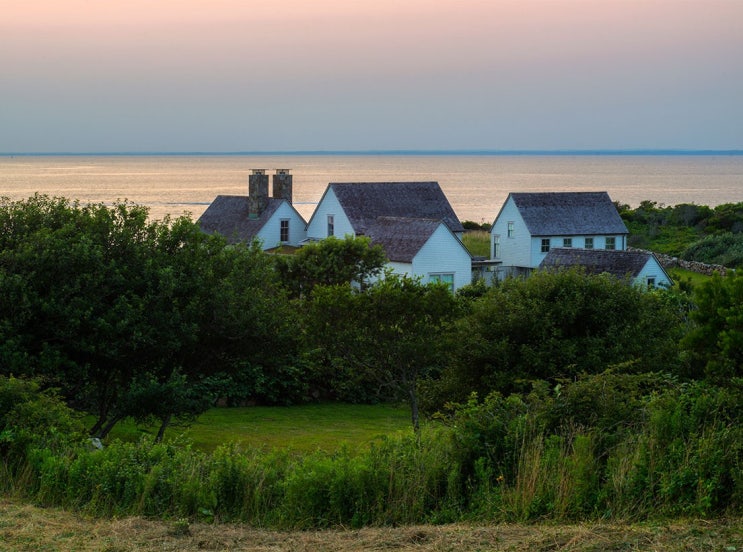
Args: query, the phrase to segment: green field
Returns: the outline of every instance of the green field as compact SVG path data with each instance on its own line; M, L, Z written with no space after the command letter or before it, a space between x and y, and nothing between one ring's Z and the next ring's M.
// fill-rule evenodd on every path
M409 411L406 407L391 405L359 405L328 403L282 407L259 407L213 408L202 415L191 426L172 426L167 429L165 440L184 439L198 449L209 451L224 443L236 443L245 448L286 449L302 452L321 450L332 452L345 444L352 448L366 447L375 440L399 432L413 432ZM127 420L117 425L109 437L129 441L139 439L146 436L154 438L158 429L156 425L139 425Z
M483 256L489 258L490 256L490 232L474 230L476 231L468 231L463 234L462 241L465 246L473 256Z

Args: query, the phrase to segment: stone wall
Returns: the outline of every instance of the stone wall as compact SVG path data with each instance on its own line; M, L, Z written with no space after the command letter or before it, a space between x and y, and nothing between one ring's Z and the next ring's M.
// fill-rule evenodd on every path
M653 252L653 253L664 268L679 268L706 275L711 275L716 273L724 276L727 272L727 268L721 265L717 265L707 264L695 261L690 261L660 253ZM627 249L631 249L645 251L640 249L627 247Z

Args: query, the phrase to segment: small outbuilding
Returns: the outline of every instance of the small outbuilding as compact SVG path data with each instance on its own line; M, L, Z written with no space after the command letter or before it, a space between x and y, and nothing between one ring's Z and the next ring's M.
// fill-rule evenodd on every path
M608 250L572 248L554 248L549 251L541 263L540 268L548 270L554 270L579 266L583 268L588 274L598 274L607 273L620 278L629 278L633 284L649 288L672 286L674 282L653 253L639 250Z

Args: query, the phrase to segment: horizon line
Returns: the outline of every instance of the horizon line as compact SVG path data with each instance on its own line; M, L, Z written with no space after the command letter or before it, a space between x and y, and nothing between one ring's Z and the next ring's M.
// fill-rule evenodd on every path
M385 155L432 155L469 156L544 155L564 156L575 155L615 155L619 156L662 155L743 155L743 149L679 149L671 148L653 149L629 148L627 149L446 149L442 150L430 149L379 149L357 150L264 150L226 151L117 151L82 152L57 151L43 152L0 152L0 157L83 156L268 156L311 156L356 155L360 156Z

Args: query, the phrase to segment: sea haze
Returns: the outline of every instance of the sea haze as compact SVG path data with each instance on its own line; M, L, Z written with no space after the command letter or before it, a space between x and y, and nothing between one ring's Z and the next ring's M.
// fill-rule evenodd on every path
M645 199L665 205L692 203L712 206L743 201L743 155L647 154L593 154L565 152L551 155L474 153L465 155L392 153L340 154L143 155L0 156L0 195L14 199L24 199L37 193L91 202L108 204L123 199L148 207L153 218L189 213L196 219L217 195L245 195L250 169L292 169L295 207L308 220L329 182L400 181L438 181L460 219L492 223L509 192L538 191L607 191L613 200L635 206Z

